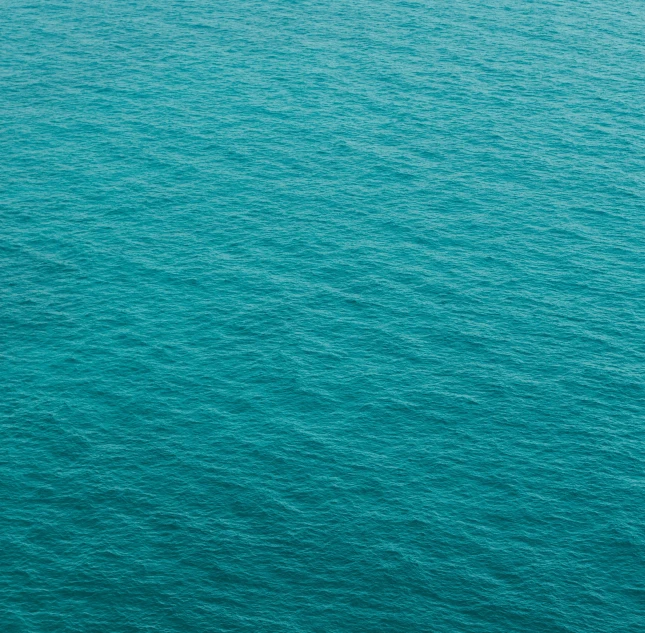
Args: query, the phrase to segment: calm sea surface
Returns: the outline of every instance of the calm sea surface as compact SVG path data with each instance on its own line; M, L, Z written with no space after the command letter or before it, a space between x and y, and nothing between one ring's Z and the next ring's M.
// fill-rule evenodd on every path
M645 6L641 0L303 0L2 0L0 11L0 629L4 633L384 633L635 633L645 631Z

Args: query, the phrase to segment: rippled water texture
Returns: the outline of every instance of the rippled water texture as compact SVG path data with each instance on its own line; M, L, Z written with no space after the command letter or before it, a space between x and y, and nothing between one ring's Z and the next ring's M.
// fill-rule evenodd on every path
M0 21L0 629L5 633L248 632L631 633L645 631L645 7L641 1L400 0L149 0L3 0Z

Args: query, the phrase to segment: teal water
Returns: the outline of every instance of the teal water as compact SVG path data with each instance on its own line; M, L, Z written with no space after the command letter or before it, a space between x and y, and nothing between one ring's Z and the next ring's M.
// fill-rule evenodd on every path
M94 0L4 0L0 24L0 628L3 632L248 632L635 633L645 629L645 5L635 0L535 1L271 0Z

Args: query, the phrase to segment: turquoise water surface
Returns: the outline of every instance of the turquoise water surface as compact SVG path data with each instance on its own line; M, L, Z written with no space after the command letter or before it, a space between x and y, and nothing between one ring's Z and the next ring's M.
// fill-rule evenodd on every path
M645 10L642 0L304 0L3 0L0 33L0 626L1 632L168 633L252 632L637 633L645 631Z

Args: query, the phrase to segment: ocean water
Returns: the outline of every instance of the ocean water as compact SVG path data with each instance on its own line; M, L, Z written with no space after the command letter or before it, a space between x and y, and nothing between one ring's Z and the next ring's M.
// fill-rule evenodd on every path
M638 0L302 0L3 0L0 29L0 630L7 633L248 632L631 633L645 631L645 7Z

